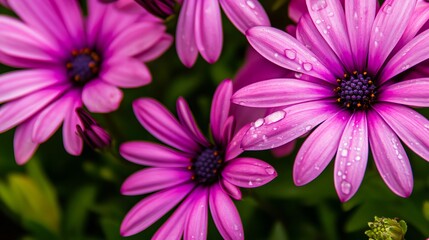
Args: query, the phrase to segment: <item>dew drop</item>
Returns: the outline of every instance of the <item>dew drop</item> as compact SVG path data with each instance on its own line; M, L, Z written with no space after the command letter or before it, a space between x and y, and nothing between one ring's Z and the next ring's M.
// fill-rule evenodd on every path
M291 49L286 49L285 52L285 54L287 58L292 60L296 59L297 52L295 51L297 50Z
M342 176L342 171L338 171L337 174L337 176Z
M319 11L326 8L327 6L327 4L325 0L312 0L310 1L311 9L314 11Z
M330 13L329 11L327 15L330 17L333 17L334 15L334 14L331 10Z
M321 24L322 21L319 19L318 19L314 22L317 24Z
M311 71L313 69L313 65L310 63L306 63L308 62L304 63L302 64L304 65L302 65L304 69L304 70L308 71Z
M270 124L275 123L285 118L286 114L286 112L282 110L278 110L280 111L277 111L269 115L265 118L266 122L266 124Z
M302 77L302 73L296 72L295 74L295 78L300 79Z
M360 161L361 159L361 157L360 156L356 156L355 159L356 161Z
M275 173L275 172L274 168L270 167L266 167L265 170L267 173L267 174L272 175L276 174Z
M309 126L306 126L305 130L307 131L311 130L312 126L311 125L307 125Z
M278 53L274 53L274 57L277 58L279 57L279 54Z
M343 149L341 153L342 158L343 157L347 157L348 154L348 150L347 149Z
M391 14L393 9L392 5L390 4L386 4L383 9L383 13L384 12L387 14Z
M253 186L254 185L252 181L249 181L248 184L249 186Z
M246 4L252 9L256 8L255 7L255 3L254 5L253 1L248 0L247 2L246 0Z
M350 194L351 189L351 185L350 183L346 181L342 181L341 184L341 189L342 193L346 194L346 195Z
M254 122L254 127L257 128L263 125L264 121L264 119L260 118L258 119Z

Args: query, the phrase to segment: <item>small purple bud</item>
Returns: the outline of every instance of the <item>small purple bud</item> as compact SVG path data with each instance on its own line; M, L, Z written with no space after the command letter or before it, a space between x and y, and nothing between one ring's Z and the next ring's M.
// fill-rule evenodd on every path
M81 137L88 146L95 150L98 149L105 149L111 146L111 138L109 134L95 121L95 119L90 116L88 112L87 112L82 108L76 108L76 112L79 118L83 124L83 129L80 125L76 125L77 130L77 134Z
M174 14L174 9L176 2L175 0L135 0L135 1L148 11L154 15L165 19L166 18L173 14Z

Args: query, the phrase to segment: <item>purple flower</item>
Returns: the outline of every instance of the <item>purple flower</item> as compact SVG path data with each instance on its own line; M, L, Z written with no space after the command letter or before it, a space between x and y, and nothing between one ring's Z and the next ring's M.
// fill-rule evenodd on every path
M143 86L151 82L151 76L147 67L142 63L156 58L165 51L172 41L171 37L165 33L165 27L161 22L146 14L125 14L108 4L103 4L96 0L88 0L89 15L86 19L82 17L78 2L74 0L40 0L36 2L31 0L9 1L10 6L22 20L0 15L0 62L13 67L25 69L0 75L0 133L16 127L14 142L15 157L18 164L24 164L35 152L39 144L47 141L63 123L63 140L66 151L73 155L79 155L82 150L82 139L76 135L76 125L82 125L74 109L84 106L91 112L104 113L117 110L124 94L119 88L131 88Z
M109 134L99 125L91 115L82 108L76 108L76 112L79 118L83 125L83 128L79 125L76 126L77 133L84 141L88 146L95 150L100 150L109 148L111 145L111 138Z
M296 158L293 171L294 184L301 186L313 180L324 170L335 155L334 180L336 189L341 201L347 201L356 193L364 175L370 146L377 168L388 187L397 195L406 197L411 194L413 186L412 170L401 140L412 150L426 160L429 160L429 121L419 113L409 107L429 107L429 78L401 80L398 74L429 58L429 30L416 35L423 24L413 23L409 19L425 20L420 18L414 14L422 6L429 7L427 2L414 0L410 1L388 0L378 10L376 0L354 1L345 1L345 12L339 0L306 0L309 13L302 16L297 27L297 39L279 30L268 27L255 27L247 31L248 40L254 48L266 58L282 67L309 75L312 79L274 79L250 85L238 91L233 97L233 101L238 104L253 107L287 107L255 121L244 136L242 146L245 150L259 150L273 148L285 144L315 128L303 144Z
M152 239L180 239L184 232L184 239L198 236L197 239L205 239L207 234L208 209L210 209L214 222L224 239L244 239L243 231L240 217L230 197L241 200L241 193L238 187L252 188L260 186L272 180L277 174L271 166L260 160L252 158L235 158L242 152L238 146L244 131L239 131L234 137L234 118L230 114L230 98L232 94L232 82L226 79L217 89L212 103L210 119L210 125L214 143L210 142L204 137L196 124L186 101L181 97L177 102L177 109L179 121L164 107L160 103L153 99L144 98L136 100L133 105L136 116L140 122L152 135L174 148L166 147L155 143L139 141L125 143L121 145L120 152L123 157L132 162L150 167L142 170L130 176L124 183L121 190L124 195L137 195L155 192L137 203L127 214L121 225L121 235L129 236L144 230L177 205L179 205L172 215L156 233Z
M207 0L203 1L187 0L183 0L183 4L181 9L176 32L176 46L179 57L183 64L188 67L192 67L197 59L199 53L207 62L212 63L216 62L220 55L222 49L223 39L221 16L219 4L221 5L226 15L237 28L243 33L251 27L261 25L266 26L270 25L269 19L261 4L256 0Z

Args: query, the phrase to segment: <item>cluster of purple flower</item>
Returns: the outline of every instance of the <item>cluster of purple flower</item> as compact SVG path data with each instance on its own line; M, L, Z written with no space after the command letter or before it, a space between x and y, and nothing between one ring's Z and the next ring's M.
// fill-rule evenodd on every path
M124 96L120 88L140 88L153 80L145 63L162 55L172 45L173 37L168 34L163 20L173 14L179 14L175 40L178 57L185 66L192 68L199 54L209 63L215 63L221 54L223 41L221 9L240 32L244 34L254 49L249 52L246 65L235 81L225 80L219 85L212 100L210 120L210 131L213 140L208 140L199 129L186 101L182 97L177 100L178 120L158 101L148 98L136 99L133 104L134 113L143 127L159 140L172 148L150 142L139 141L122 143L120 153L126 160L149 167L130 176L124 183L121 190L124 195L151 194L135 205L124 218L120 231L123 236L133 235L144 230L172 209L179 206L155 235L153 239L206 239L209 208L219 233L226 239L244 239L241 220L231 198L241 200L240 188L255 188L270 182L277 174L273 167L259 159L237 156L245 150L263 150L284 147L280 151L288 151L296 138L309 134L296 156L293 172L294 183L300 187L315 179L335 156L334 177L335 188L341 201L348 201L357 191L363 179L370 149L380 175L390 189L399 196L408 197L413 189L412 169L401 141L422 158L429 161L429 120L410 107L429 107L429 3L424 0L387 0L380 6L376 0L290 0L289 17L298 23L287 28L288 33L270 26L270 21L262 5L256 0L124 0L112 1L88 0L88 15L84 17L77 0L3 0L0 3L14 11L19 18L0 16L0 63L20 69L0 75L0 134L15 127L14 146L16 163L24 164L31 158L40 144L46 141L62 126L64 148L71 155L81 155L84 140L90 146L101 149L110 146L111 138L83 108L93 113L107 113L117 110Z

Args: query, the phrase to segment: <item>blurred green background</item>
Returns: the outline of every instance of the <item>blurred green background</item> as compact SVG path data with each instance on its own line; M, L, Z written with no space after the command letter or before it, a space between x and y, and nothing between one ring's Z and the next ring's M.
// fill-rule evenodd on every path
M63 148L61 133L57 133L46 143L41 146L33 158L24 166L17 166L13 156L13 130L0 135L0 239L109 239L123 239L119 234L119 227L124 215L144 196L122 196L119 190L124 179L142 167L128 162L114 154L101 154L86 148L80 157L69 156ZM270 151L244 153L264 160L275 166L279 176L272 182L260 188L249 190L243 189L244 199L235 203L242 218L246 239L276 240L280 239L307 240L327 239L331 240L348 239L367 239L364 233L368 222L373 220L374 216L397 217L406 221L408 225L407 239L424 239L429 237L429 164L407 149L413 170L415 183L411 198L403 199L393 194L382 181L370 157L364 180L357 194L347 203L340 203L333 187L333 163L314 182L302 187L294 186L292 180L292 167L297 148L289 157L275 158ZM131 140L146 140L157 141L140 126L133 114L131 104L138 97L154 97L175 113L175 101L181 95L187 99L202 130L207 133L211 98L216 87L224 78L233 78L243 62L247 46L245 39L224 16L224 48L219 62L211 65L200 59L192 69L185 68L178 59L174 46L160 58L148 64L153 76L153 83L142 88L124 90L125 97L118 111L104 115L95 115L100 124L106 128L114 138L115 150L120 143ZM267 0L261 2L265 7L274 26L283 29L290 21L287 16L287 0ZM166 218L164 217L149 229L128 239L149 239ZM208 239L221 239L210 218ZM173 34L177 18L173 18L168 21L169 32ZM8 72L10 68L0 66L0 72ZM2 13L11 14L8 10L1 8ZM424 109L423 114L428 117L429 111ZM303 142L299 139L298 146Z

